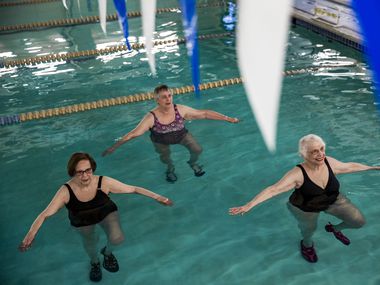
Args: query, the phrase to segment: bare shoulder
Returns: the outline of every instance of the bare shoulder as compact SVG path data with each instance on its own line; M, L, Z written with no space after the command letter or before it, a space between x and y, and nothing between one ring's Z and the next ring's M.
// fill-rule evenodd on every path
M140 125L150 127L152 127L154 123L154 117L152 113L155 109L152 109L152 111L147 113L143 118L140 123Z
M302 171L300 167L294 166L296 167L294 167L289 171L288 171L287 175L294 176L299 177L297 176L302 176Z
M69 202L70 198L70 196L68 188L66 185L62 185L58 190L56 194L56 197L60 200L62 200L66 205Z
M332 162L337 161L336 159L330 156L326 156L326 160L327 158L328 162Z
M284 176L286 176L296 184L296 188L297 188L303 184L303 175L302 171L300 167L295 166Z
M340 164L342 164L342 162L330 156L326 156L326 160L327 160L331 167L334 167Z
M176 104L177 109L181 112L185 111L185 110L189 109L189 107L184 105L178 104Z
M143 120L148 120L153 119L153 115L152 112L153 112L158 108L155 108L150 111L151 112L146 113L144 117L143 116Z
M181 116L185 118L187 118L189 113L189 110L191 110L191 108L185 105L176 104L177 109Z
M117 187L120 182L117 180L111 177L107 176L103 176L102 185L102 191L106 193L107 195L113 188Z

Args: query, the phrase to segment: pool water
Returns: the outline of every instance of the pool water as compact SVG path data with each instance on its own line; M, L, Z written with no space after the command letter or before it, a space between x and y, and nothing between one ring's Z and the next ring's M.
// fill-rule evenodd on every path
M344 231L353 242L346 248L322 229L328 221L337 222L335 218L321 214L314 242L320 261L315 264L306 263L299 254L299 234L296 222L286 208L289 192L276 197L257 207L243 217L228 216L228 208L245 203L267 186L275 182L300 161L296 151L299 138L307 133L315 133L323 137L327 144L327 154L343 161L356 161L379 166L380 126L367 67L358 53L298 27L291 28L285 69L297 69L324 63L337 64L357 61L357 66L328 69L284 78L279 118L276 153L267 151L250 108L242 84L203 91L200 101L191 94L175 96L175 102L202 109L211 109L241 119L239 125L216 121L191 121L186 125L205 150L200 160L206 172L202 178L195 177L186 163L188 152L180 146L172 147L178 182L169 185L165 180L164 169L147 135L128 142L107 158L100 154L118 138L133 128L155 104L153 100L25 123L0 128L1 180L0 220L1 284L92 284L88 279L89 261L82 247L80 238L69 225L66 208L44 222L30 251L21 255L17 248L34 219L47 205L57 190L68 178L65 170L68 157L75 151L91 152L98 164L97 174L110 176L128 184L142 186L174 200L174 207L165 207L148 198L136 195L112 195L112 199L117 203L126 240L115 252L120 264L120 271L113 274L103 271L102 284L293 284L380 284L379 215L379 172L366 172L340 176L341 190L363 211L368 223L363 229ZM150 91L161 82L177 88L191 83L191 74L184 44L156 49L158 77L152 77L143 51L127 53L90 60L10 70L0 69L0 114L7 115ZM39 45L41 52L74 51L81 44L80 50L92 48L102 43L122 40L116 21L108 24L108 37L104 36L97 25L89 25L1 35L1 52L11 51L20 57L31 56L24 48ZM234 36L200 41L201 79L205 82L239 76ZM225 8L199 8L199 34L224 33L220 22ZM182 36L180 13L157 15L157 37L170 39ZM141 36L140 18L130 20L131 35ZM162 7L176 7L176 1L166 1ZM105 238L102 233L98 249L104 246ZM93 42L79 41L81 36L91 38ZM54 38L63 38L54 44Z

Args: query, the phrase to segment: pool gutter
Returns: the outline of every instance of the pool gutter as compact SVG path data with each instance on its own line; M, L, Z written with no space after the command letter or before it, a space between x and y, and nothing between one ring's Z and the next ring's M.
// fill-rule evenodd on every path
M294 24L302 26L308 29L325 36L330 39L337 41L345 45L360 51L364 50L359 24L354 12L351 7L349 0L294 0L294 8L292 16L292 20Z

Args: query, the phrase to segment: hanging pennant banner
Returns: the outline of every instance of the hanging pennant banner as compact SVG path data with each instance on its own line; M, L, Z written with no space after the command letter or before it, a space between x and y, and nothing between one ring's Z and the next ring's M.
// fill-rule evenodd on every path
M374 82L375 90L375 99L378 105L378 109L380 110L380 38L379 34L380 20L379 16L380 8L380 2L377 0L352 0L352 6L356 13L361 29L363 37L365 49L365 54L370 67L372 72L372 81Z
M78 9L80 17L82 17L81 9L80 0L77 0Z
M129 33L128 30L128 24L127 13L126 4L125 0L114 0L114 4L117 11L119 22L122 28L127 46L130 51L131 49L130 44L128 40Z
M156 5L156 0L140 0L140 4L142 12L143 33L145 40L145 44L146 52L150 68L153 75L156 75L156 71L154 54L152 53L153 45L153 35L155 28Z
M98 0L99 14L100 24L103 31L106 35L106 22L107 4L107 0Z
M243 79L244 86L251 108L268 149L273 153L276 148L276 143L277 123L282 81L282 74L285 58L292 0L270 0L262 1L240 0L238 4L237 47L239 69Z
M197 32L197 23L196 4L196 0L180 0L180 3L183 16L183 22L184 30L186 41L187 52L189 57L190 57L192 69L192 78L195 89L196 97L200 99L200 93L199 86L200 82L199 61L198 45Z

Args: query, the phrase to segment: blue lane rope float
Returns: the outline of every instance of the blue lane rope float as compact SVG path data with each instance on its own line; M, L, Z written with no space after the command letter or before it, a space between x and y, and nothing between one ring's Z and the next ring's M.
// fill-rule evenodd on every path
M13 114L15 115L1 116L0 117L0 125L3 126L9 125L16 124L21 122L20 117L18 114Z
M5 126L30 121L43 119L52 117L56 117L76 113L115 106L150 100L154 100L154 94L150 92L146 93L141 93L125 96L118 97L83 103L47 109L24 113L5 116L0 116L0 125ZM231 78L200 84L199 87L200 91L204 90L228 86L244 83L241 78ZM335 66L331 65L325 66L316 66L293 70L288 70L283 72L284 76L298 75L317 71L322 68L354 67L357 63L353 63L348 65L341 65ZM171 89L172 95L177 95L191 93L195 90L194 86L190 85Z

